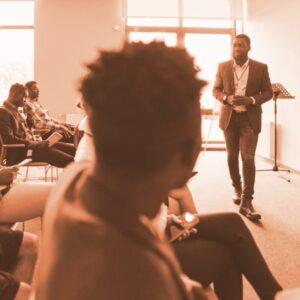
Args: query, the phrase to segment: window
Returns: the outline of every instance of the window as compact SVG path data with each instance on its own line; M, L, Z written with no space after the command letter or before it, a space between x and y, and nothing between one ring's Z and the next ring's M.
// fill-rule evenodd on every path
M187 33L185 36L185 45L188 50L195 58L197 64L201 69L200 77L208 81L208 84L205 88L203 92L201 101L201 105L206 108L215 108L216 103L213 99L212 92L213 84L217 70L218 63L226 60L230 57L231 45L231 35L227 34L213 34L191 33Z
M128 41L138 41L149 42L153 40L161 40L170 46L176 45L183 46L195 57L197 63L202 71L200 74L201 78L207 80L208 84L201 98L201 106L205 108L218 110L218 105L212 95L212 87L216 72L218 63L230 59L231 53L231 42L234 35L243 31L242 16L242 0L154 0L150 1L146 0L127 0L126 15L126 30Z
M176 46L177 40L176 35L175 33L161 32L131 32L129 35L129 40L132 41L141 41L145 43L148 43L154 40L157 40L164 41L165 44L169 46Z
M215 18L215 19L219 18L220 19L231 18L231 5L230 1L226 0L185 0L182 2L183 8L183 17L188 18L190 17L206 19Z
M9 89L11 85L17 82L24 84L25 82L34 78L34 1L4 1L0 0L0 39L1 43L0 52L0 105L7 98Z
M140 16L145 17L174 17L178 16L178 0L150 0L152 1L146 0L127 0L127 17L136 17Z

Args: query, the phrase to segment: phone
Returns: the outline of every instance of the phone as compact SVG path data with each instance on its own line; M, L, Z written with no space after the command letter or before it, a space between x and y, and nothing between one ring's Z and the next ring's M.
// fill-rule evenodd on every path
M169 231L170 237L169 241L172 242L173 242L179 239L178 238L182 236L182 235L185 231L187 228L189 230L193 228L198 224L200 220L198 216L194 214L188 213L190 212L184 212L180 217L182 223L178 224L176 223L172 223L169 227Z
M47 139L48 142L49 140L49 147L51 147L52 146L63 138L63 135L58 132L57 133L56 131L52 133Z

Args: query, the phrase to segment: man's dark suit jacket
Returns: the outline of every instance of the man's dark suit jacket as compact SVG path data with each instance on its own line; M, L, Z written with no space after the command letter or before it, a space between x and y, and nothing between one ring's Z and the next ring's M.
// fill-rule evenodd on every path
M256 104L247 106L247 113L250 124L255 133L259 133L261 130L261 116L262 112L261 105L272 98L273 93L268 71L267 65L251 59L249 61L249 74L245 96L251 96L255 98ZM223 97L226 95L234 95L235 90L234 81L234 75L233 71L234 61L230 60L219 64L218 70L213 89L213 96L222 103L220 114L220 129L226 130L229 124L233 109L231 105L223 103Z
M29 142L26 138L26 134L19 123L14 116L3 107L0 107L0 134L4 143L7 144L25 144L26 147ZM8 151L6 158L9 165L20 162L26 157L27 151L27 147L22 148L13 148Z

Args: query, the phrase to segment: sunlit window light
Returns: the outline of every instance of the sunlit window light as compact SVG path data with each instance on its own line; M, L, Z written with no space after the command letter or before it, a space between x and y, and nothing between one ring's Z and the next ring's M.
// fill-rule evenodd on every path
M130 17L178 17L178 0L150 0L152 1L146 0L127 0L127 16Z
M231 18L231 2L233 1L227 0L184 0L182 1L183 9L183 17L187 17L208 18Z
M202 28L234 28L234 21L230 19L183 19L183 27Z
M141 26L148 27L146 26L157 27L177 27L179 26L179 22L178 18L127 18L127 25L130 26Z
M129 36L129 40L130 42L134 42L141 41L145 43L148 43L155 40L158 41L163 41L166 45L171 46L175 46L177 42L177 38L176 33L155 32L130 32Z
M195 57L195 63L199 66L201 70L200 77L208 81L208 84L205 88L202 95L201 104L204 107L208 108L217 109L215 100L212 94L212 88L215 77L217 71L217 67L220 62L230 59L231 55L231 35L227 34L214 34L187 33L185 36L185 46L188 51Z
M34 24L34 1L0 1L0 26L14 26L18 25L29 26Z
M1 72L0 77L0 105L7 99L9 89L11 85L17 82L25 84L25 82L34 78L34 31L33 27L34 23L34 1L0 1L0 39L1 43L0 52L0 68Z

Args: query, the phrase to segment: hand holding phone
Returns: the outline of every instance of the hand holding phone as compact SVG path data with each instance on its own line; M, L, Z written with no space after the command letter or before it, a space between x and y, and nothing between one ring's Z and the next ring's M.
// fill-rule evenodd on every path
M47 138L48 146L51 147L56 143L62 139L63 137L63 135L56 131L54 132Z
M170 237L169 241L172 242L176 241L185 236L187 232L190 232L199 222L199 217L196 215L187 212L178 217L179 218L179 222L173 222L169 227Z

